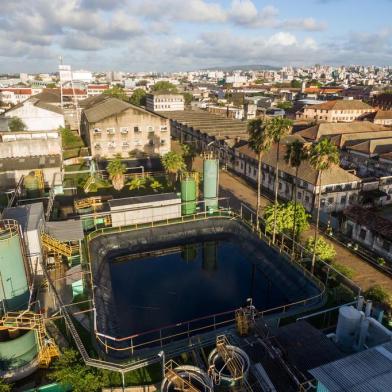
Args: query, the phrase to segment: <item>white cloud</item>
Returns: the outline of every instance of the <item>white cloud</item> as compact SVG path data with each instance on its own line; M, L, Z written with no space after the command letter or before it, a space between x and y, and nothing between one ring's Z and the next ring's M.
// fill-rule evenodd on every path
M280 32L273 35L268 39L268 43L269 45L288 46L292 46L297 44L297 40L295 36L289 33L285 32Z
M244 26L251 27L272 27L277 24L276 18L279 12L278 9L272 6L266 6L259 11L251 0L232 0L231 7L228 13L230 20L237 24Z
M280 27L289 30L295 30L316 31L321 31L325 30L327 26L325 22L321 22L317 21L313 18L309 17L310 18L298 19L293 19L284 21L279 24Z

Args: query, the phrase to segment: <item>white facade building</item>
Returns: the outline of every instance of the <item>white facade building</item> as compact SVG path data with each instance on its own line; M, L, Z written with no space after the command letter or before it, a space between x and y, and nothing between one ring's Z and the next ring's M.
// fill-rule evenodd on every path
M29 131L45 131L56 130L60 127L65 127L64 116L62 109L56 106L45 103L35 98L31 98L19 104L7 111L4 115L6 117L18 117L23 121Z
M146 99L146 106L147 110L154 111L183 111L185 106L185 101L183 95L179 94L163 93L154 93L150 94L147 94Z

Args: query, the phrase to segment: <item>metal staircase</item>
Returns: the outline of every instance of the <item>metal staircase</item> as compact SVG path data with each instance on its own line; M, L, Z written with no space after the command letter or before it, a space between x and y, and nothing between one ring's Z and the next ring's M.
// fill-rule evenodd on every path
M228 348L230 344L225 335L221 335L217 337L216 343L216 347L217 351L221 357L228 369L233 379L236 380L243 378L243 368L242 364L239 360L236 355L233 355L233 351Z
M54 358L58 358L60 355L60 351L52 339L47 336L43 315L27 310L18 312L7 312L0 320L0 330L7 330L11 333L20 330L34 330L36 333L38 348L38 359L39 367L44 368L48 368Z
M182 377L177 373L175 368L179 366L172 360L169 360L165 365L165 376L168 381L173 385L175 390L177 391L196 392L200 392L199 389L195 388L190 381L183 377Z
M56 254L62 255L68 257L68 258L78 251L78 247L76 246L72 246L62 242L51 236L46 233L42 233L41 236L42 245L48 252L52 252Z
M248 315L245 309L241 308L237 310L236 309L235 316L236 328L240 336L244 336L249 334L250 324Z

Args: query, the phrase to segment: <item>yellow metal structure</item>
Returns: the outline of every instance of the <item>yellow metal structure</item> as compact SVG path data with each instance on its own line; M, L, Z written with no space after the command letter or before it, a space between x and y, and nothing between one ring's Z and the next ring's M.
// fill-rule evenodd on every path
M88 193L90 189L90 186L96 182L96 178L94 176L90 176L87 180L83 188L85 193Z
M62 242L51 236L45 233L42 233L41 236L42 245L48 252L52 252L55 254L62 255L67 257L71 257L73 254L77 252L78 248L77 246L72 246Z
M52 360L60 356L60 352L57 346L51 338L48 338L44 322L43 316L28 310L17 312L7 312L0 320L0 330L8 330L10 334L11 334L19 330L35 330L38 344L38 357L39 367L44 368L48 368Z
M182 377L177 373L175 368L179 366L172 360L169 360L165 365L165 376L168 381L173 385L175 390L177 391L196 392L200 392L199 389L195 388L190 381Z
M241 308L236 311L235 314L236 327L238 332L240 336L244 336L248 334L249 333L250 325L249 318L247 313L245 309Z
M224 362L231 375L231 376L234 381L239 380L243 378L243 368L242 364L239 360L236 355L234 355L233 351L228 348L230 345L225 335L221 335L217 337L216 343L216 347L217 351Z
M90 197L77 200L74 201L74 206L76 210L88 208L93 208L94 212L98 209L102 207L102 201L101 197L97 196L98 197Z
M34 171L34 174L38 181L38 187L40 190L44 190L45 186L44 182L44 178L43 171L38 169Z

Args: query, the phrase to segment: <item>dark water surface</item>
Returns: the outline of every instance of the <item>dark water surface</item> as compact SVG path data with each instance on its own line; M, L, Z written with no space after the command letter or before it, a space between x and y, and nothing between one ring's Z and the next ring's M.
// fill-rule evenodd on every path
M287 298L282 282L271 282L263 272L262 265L253 264L250 255L245 255L238 243L230 241L215 241L189 245L173 249L173 253L161 256L110 263L111 280L120 330L124 336L146 331L213 314L236 309L246 304L247 298L251 297L257 309L266 309L292 302L293 299Z

